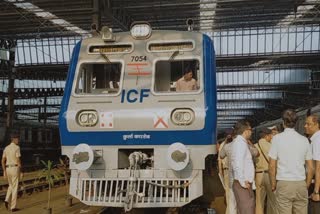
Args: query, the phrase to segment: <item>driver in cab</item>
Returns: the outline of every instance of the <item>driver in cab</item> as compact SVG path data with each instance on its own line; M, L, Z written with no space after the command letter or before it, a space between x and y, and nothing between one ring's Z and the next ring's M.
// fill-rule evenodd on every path
M179 79L176 83L176 91L179 92L190 91L197 90L197 82L193 77L193 72L191 68L189 67L187 67L184 72L184 76Z

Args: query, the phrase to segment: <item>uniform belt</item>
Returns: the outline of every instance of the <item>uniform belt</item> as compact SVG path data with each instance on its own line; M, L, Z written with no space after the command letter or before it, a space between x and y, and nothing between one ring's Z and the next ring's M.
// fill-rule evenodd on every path
M239 180L235 179L234 178L234 182L235 182L241 185ZM252 183L254 182L249 182L250 185L254 184Z
M228 168L223 168L223 170L228 170Z
M241 182L237 179L234 179L234 181L239 183ZM249 184L252 184L254 182L249 182Z
M263 170L265 171L256 171L256 173L268 173L268 170Z
M8 168L11 167L17 167L19 165L15 164L9 164L5 166Z

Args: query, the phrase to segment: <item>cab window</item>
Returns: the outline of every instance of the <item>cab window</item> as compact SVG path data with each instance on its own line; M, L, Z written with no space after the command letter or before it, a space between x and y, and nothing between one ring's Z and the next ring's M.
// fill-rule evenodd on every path
M199 64L199 60L176 60L172 61L166 60L161 60L156 63L155 70L155 74L154 91L160 93L186 93L195 92L199 90L199 82L200 77Z
M117 94L119 91L121 72L122 67L121 63L110 63L106 64L90 63L85 63L81 65L76 89L76 94Z

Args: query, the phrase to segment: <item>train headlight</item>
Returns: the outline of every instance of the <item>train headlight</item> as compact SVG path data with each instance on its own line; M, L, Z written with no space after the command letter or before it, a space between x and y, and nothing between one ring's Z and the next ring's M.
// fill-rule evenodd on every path
M189 109L174 109L171 115L171 119L174 124L179 125L188 125L192 123L195 117L193 110Z
M79 121L82 125L83 124L87 123L88 119L88 114L86 114L82 113L79 117L80 118Z
M80 112L79 111L77 118L78 123L80 126L91 127L96 125L98 121L98 116L96 111L92 110L85 110Z
M182 170L188 165L190 158L189 150L188 150L184 144L177 142L178 143L174 143L169 146L167 154L167 160L168 164L173 170L178 171Z
M137 22L132 24L130 32L131 32L131 36L136 39L146 39L150 37L152 30L150 24L146 22Z

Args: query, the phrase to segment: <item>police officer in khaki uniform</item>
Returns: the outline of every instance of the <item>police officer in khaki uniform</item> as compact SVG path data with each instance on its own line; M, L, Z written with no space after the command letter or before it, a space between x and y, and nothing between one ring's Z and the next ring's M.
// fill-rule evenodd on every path
M268 169L269 165L268 154L271 147L272 131L267 128L263 128L260 133L261 140L254 146L259 150L260 156L256 160L256 173L255 177L256 187L256 214L264 214L265 208L265 201L267 198L267 214L273 214L277 213L276 206L276 201L275 196L271 189L271 184L269 178Z
M2 170L3 168L4 177L7 178L9 186L7 192L5 200L5 205L8 210L8 206L10 197L11 197L11 211L14 212L19 210L16 208L17 200L18 188L20 173L21 166L21 162L20 157L21 157L19 143L19 136L16 134L11 134L11 143L4 149L2 159Z
M274 136L279 133L278 128L276 125L272 126L267 128L271 130L272 137L273 136Z

